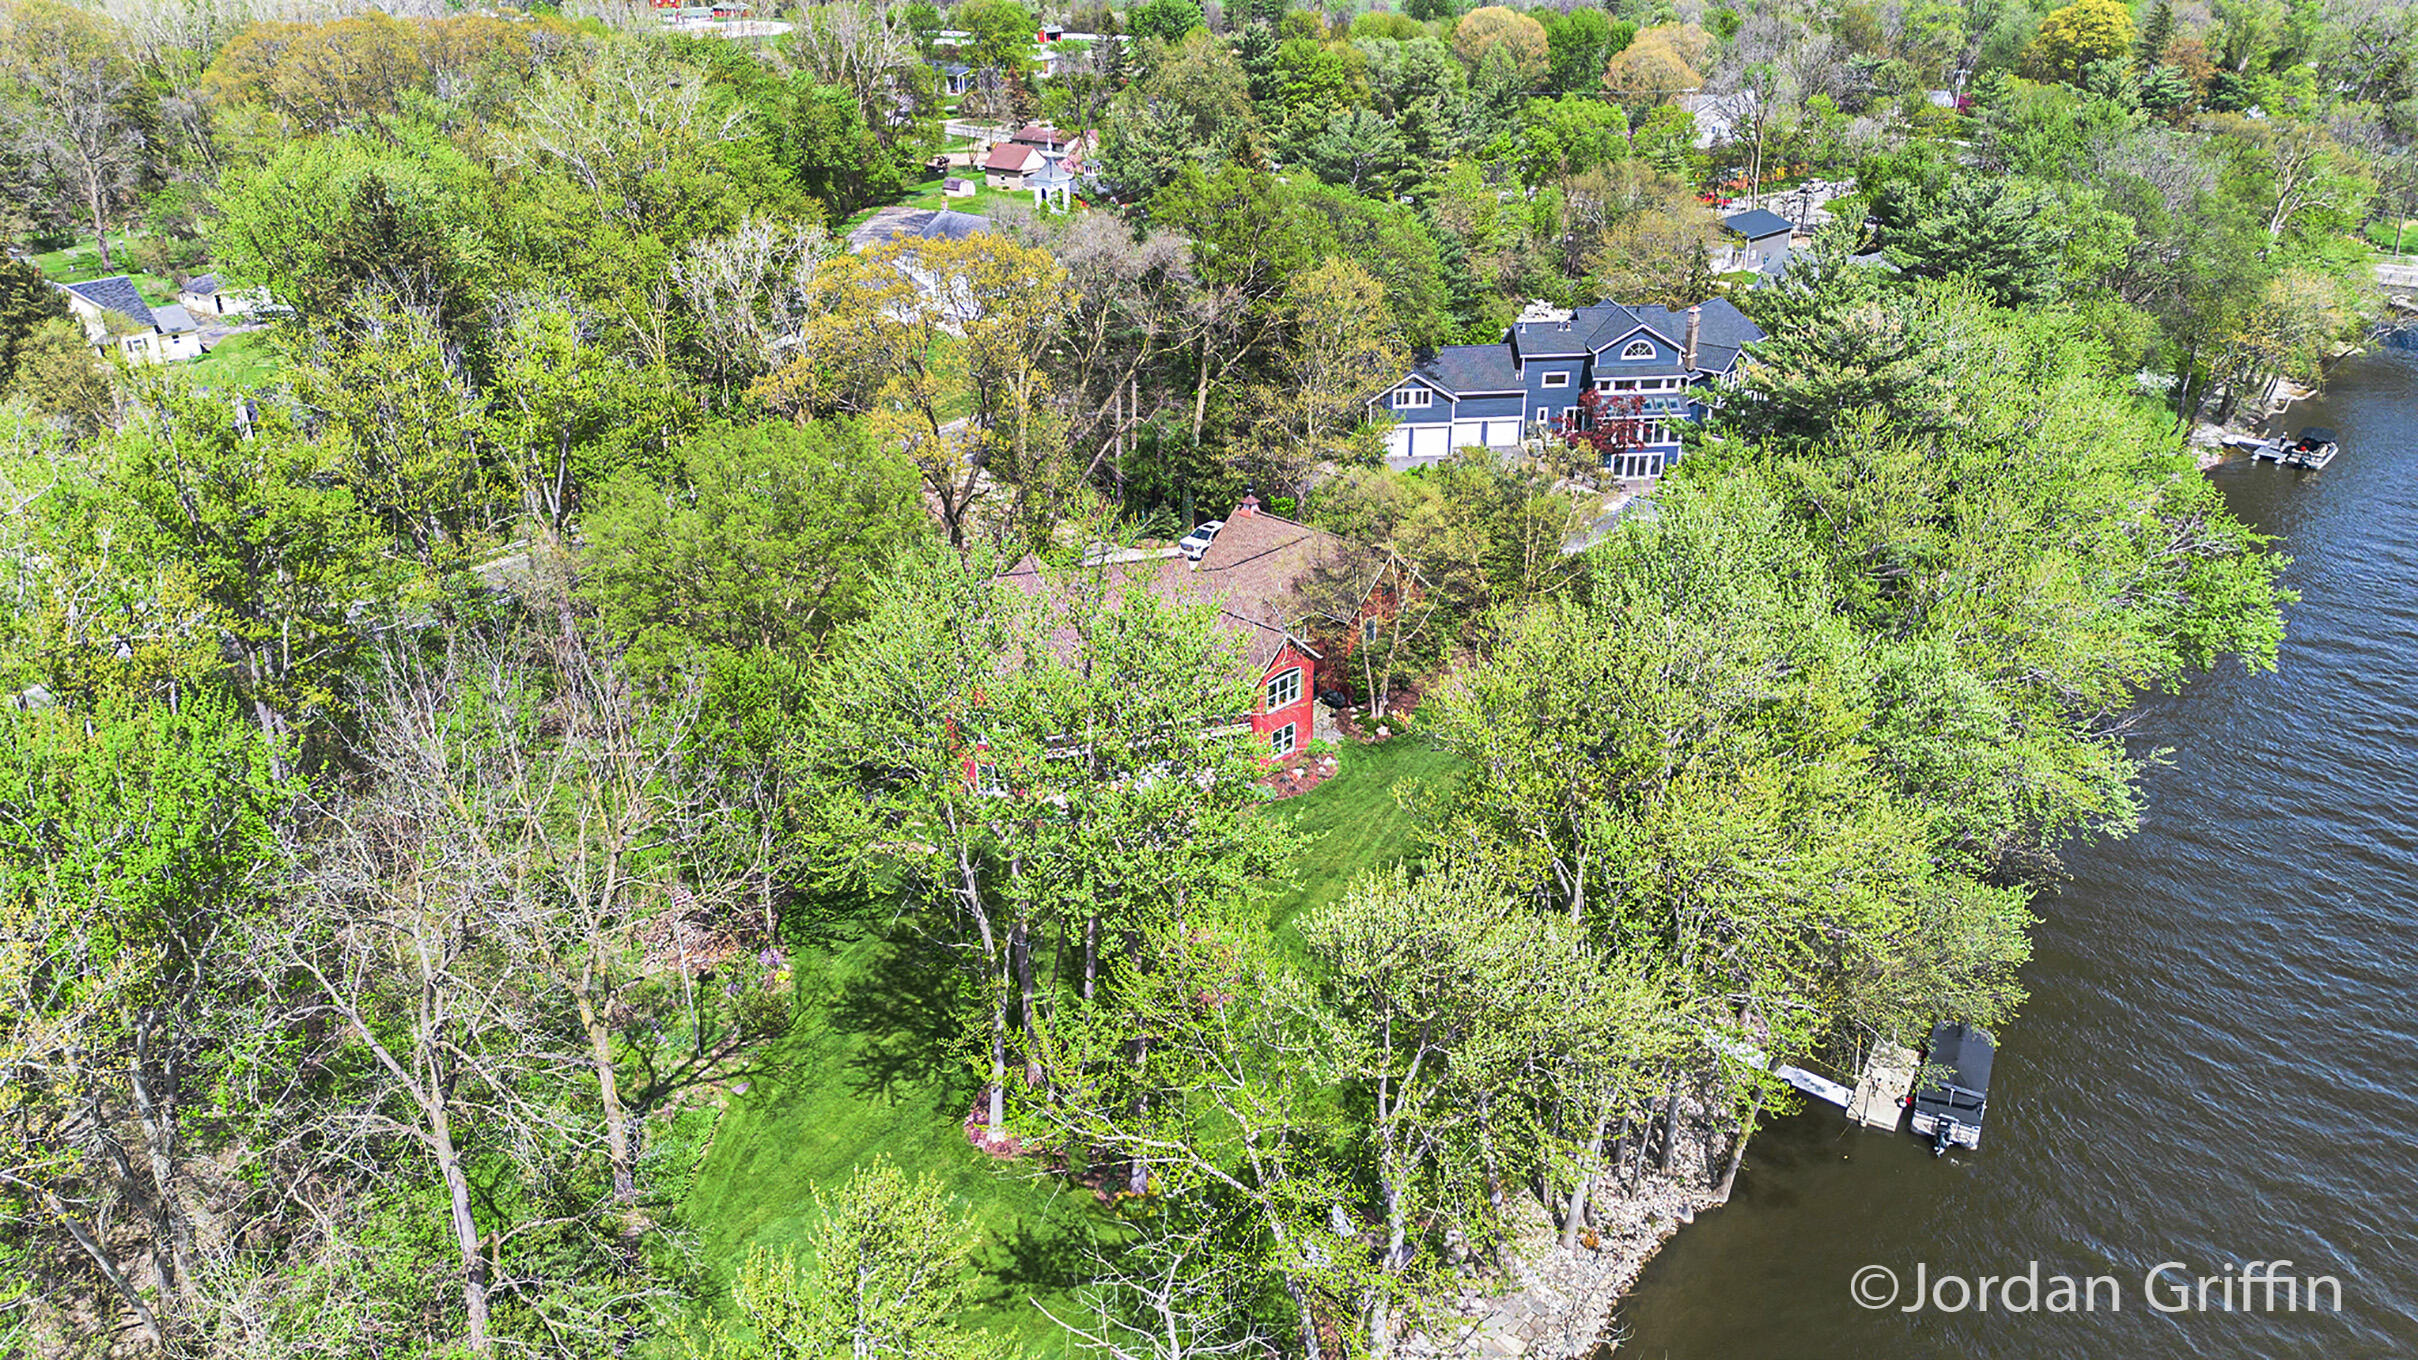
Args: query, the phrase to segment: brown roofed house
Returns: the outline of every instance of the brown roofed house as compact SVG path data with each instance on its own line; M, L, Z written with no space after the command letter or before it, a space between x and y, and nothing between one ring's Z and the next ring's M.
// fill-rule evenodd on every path
M1042 170L1049 162L1040 149L1034 146L1011 142L996 145L981 163L986 185L996 189L1019 190L1025 188L1028 179Z
M1209 601L1217 605L1217 627L1237 642L1245 663L1258 678L1258 699L1249 718L1252 732L1276 757L1288 754L1324 728L1314 702L1321 691L1340 687L1340 667L1364 638L1363 621L1391 615L1415 592L1415 575L1396 560L1325 531L1266 512L1255 496L1246 495L1195 563L1174 550L1114 555L1097 566L1113 589L1138 582L1159 598L1177 602ZM1030 555L1002 578L1037 593L1054 589Z

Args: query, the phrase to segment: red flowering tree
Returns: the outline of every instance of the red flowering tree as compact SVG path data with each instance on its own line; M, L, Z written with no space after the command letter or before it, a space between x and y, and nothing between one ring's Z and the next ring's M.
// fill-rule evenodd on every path
M1554 429L1568 447L1593 454L1592 466L1598 470L1611 465L1612 458L1645 447L1648 427L1642 399L1636 395L1618 396L1591 389L1582 394L1576 417L1563 417Z

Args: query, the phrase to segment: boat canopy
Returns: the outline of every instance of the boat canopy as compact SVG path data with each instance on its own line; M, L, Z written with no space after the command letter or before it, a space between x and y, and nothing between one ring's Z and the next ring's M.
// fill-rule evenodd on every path
M1952 1086L1976 1096L1987 1096L1995 1047L1987 1034L1964 1023L1942 1023L1934 1028L1925 1068L1939 1072L1917 1092L1918 1101L1927 1095L1936 1100L1946 1094L1940 1087Z
M2299 439L2302 444L2320 444L2338 441L2336 431L2330 428L2318 427L2308 427L2300 432Z

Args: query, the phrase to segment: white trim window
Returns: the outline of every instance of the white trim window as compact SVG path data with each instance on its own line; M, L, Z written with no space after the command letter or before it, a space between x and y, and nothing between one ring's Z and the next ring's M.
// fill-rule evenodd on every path
M1645 360L1655 358L1656 348L1650 340L1639 338L1628 343L1621 352L1620 358L1625 361Z
M1542 375L1541 384L1543 388L1567 388L1570 384L1570 375L1565 372L1549 372Z
M1297 743L1297 724L1289 723L1270 734L1272 752L1279 757L1292 753Z
M1535 423L1540 426L1548 425L1550 421L1549 407L1539 405L1535 410Z
M1302 693L1302 669L1295 666L1271 678L1267 685L1265 695L1265 711L1274 712L1291 706L1299 701Z
M1429 388L1415 386L1406 386L1395 391L1393 404L1396 409L1426 409L1431 406L1433 394Z

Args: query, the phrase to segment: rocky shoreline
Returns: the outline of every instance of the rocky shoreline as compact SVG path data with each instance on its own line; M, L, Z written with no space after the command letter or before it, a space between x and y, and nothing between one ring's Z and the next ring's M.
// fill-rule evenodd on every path
M1735 1134L1692 1098L1683 1104L1678 1136L1663 1158L1640 1158L1616 1193L1596 1196L1577 1246L1565 1249L1552 1215L1531 1194L1516 1197L1513 1228L1499 1275L1470 1276L1458 1294L1427 1309L1393 1351L1398 1360L1597 1360L1619 1344L1613 1319L1618 1304L1662 1246L1701 1213L1727 1200L1739 1150Z
M1703 1188L1702 1177L1655 1176L1599 1211L1589 1235L1595 1245L1563 1251L1555 1227L1531 1200L1512 1248L1507 1291L1498 1293L1465 1292L1448 1312L1427 1314L1421 1331L1405 1339L1396 1354L1406 1360L1585 1360L1617 1342L1612 1333L1613 1310L1663 1244L1701 1212L1722 1202L1718 1192Z

